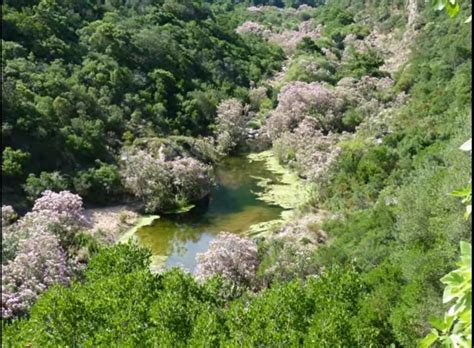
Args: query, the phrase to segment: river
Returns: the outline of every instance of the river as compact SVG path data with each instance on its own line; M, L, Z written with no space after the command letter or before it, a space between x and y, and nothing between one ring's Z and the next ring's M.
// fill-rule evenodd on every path
M196 264L196 254L207 250L210 242L222 231L245 235L251 225L279 218L282 211L281 207L271 205L260 200L255 195L260 189L257 185L258 180L254 177L263 177L278 180L276 176L266 169L264 163L257 161L250 162L245 155L236 157L228 157L216 166L215 171L217 184L212 191L208 203L201 207L197 207L185 214L163 215L148 226L139 228L135 233L135 238L139 244L150 249L153 255L153 262L152 267L160 268L164 266L167 268L177 266L192 272Z

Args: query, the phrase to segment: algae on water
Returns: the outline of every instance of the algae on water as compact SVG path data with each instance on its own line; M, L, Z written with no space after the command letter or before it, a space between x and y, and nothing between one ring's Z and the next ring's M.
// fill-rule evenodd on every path
M282 166L274 155L272 151L268 150L260 153L247 155L250 161L263 161L266 169L280 177L277 183L272 180L267 178L254 177L258 180L257 185L262 188L262 192L255 192L259 199L269 204L278 205L285 209L290 210L295 209L306 201L308 197L308 191L302 181L296 173Z
M267 170L279 176L278 183L268 178L253 177L258 180L257 185L263 190L260 192L255 192L256 196L261 200L269 204L280 206L285 209L281 214L281 218L253 225L249 229L249 234L253 236L266 236L285 222L292 218L294 210L304 203L308 198L308 191L303 182L296 173L282 166L274 155L272 151L268 150L263 152L248 155L249 161L263 161Z

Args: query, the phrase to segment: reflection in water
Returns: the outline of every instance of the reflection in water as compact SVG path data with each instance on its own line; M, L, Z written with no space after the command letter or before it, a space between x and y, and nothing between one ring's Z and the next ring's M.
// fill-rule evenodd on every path
M194 270L196 254L207 250L210 241L214 239L217 233L224 231L239 234L245 233L252 224L270 220L277 219L282 211L281 207L271 206L257 199L253 193L259 189L253 176L264 177L275 179L274 175L267 171L260 161L251 163L245 157L230 157L216 167L216 175L218 184L214 189L208 202L185 214L163 216L152 225L139 229L136 234L140 243L150 249L157 260L164 260L157 257L169 255L165 263L166 267L179 266L190 271Z

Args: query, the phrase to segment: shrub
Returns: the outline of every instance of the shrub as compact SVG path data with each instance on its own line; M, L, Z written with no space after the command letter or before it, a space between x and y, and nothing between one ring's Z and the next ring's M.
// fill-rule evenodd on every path
M331 130L337 129L343 111L345 106L345 101L334 93L334 91L318 83L293 82L284 86L278 96L278 105L267 121L265 128L271 139L275 139L281 134L286 131L291 131L296 128L301 121L306 116L310 116L317 121L317 128L327 132Z
M172 159L168 160L165 151L165 147L161 146L157 159L147 152L142 150L134 151L126 151L122 157L123 164L121 173L124 179L125 187L131 191L136 197L143 201L147 212L166 211L181 207L197 201L203 198L209 194L213 183L212 168L190 157Z
M329 169L339 154L340 150L336 145L337 138L331 134L325 136L318 128L318 122L311 117L306 117L293 132L284 132L273 144L273 149L278 159L294 168L300 175L313 181L317 181L326 175Z
M33 213L38 213L45 214L49 218L51 222L56 222L63 225L67 228L78 227L83 227L88 225L88 221L85 215L81 197L68 191L63 191L56 193L48 190L43 192L41 197L36 200L32 209Z
M208 251L197 255L197 259L196 274L199 279L204 280L218 274L238 286L255 286L255 276L258 264L257 251L257 245L251 240L244 237L239 237L233 234L222 232L217 238L210 243Z
M103 248L100 251L97 256L91 259L85 272L86 279L89 281L99 281L105 277L120 276L138 271L146 270L150 263L151 254L149 250L140 247L132 243L127 244L119 244L115 246Z
M73 180L75 190L83 197L93 202L104 203L111 200L121 194L123 191L120 174L117 166L104 163L98 162L99 168L91 168L87 170L78 172L77 176Z
M33 201L40 196L42 192L48 190L56 192L62 191L68 189L70 185L68 179L59 172L41 172L38 178L34 173L29 175L23 188L26 193L29 200Z
M240 101L236 99L229 99L220 103L217 110L216 128L217 148L220 153L227 154L240 144L241 144L245 137L245 127L247 120L246 113Z
M25 315L29 308L40 294L53 284L66 283L69 281L70 271L68 267L65 253L61 247L57 237L45 231L39 231L39 232L19 241L17 254L15 258L2 267L2 316L7 319L14 316Z
M10 147L5 147L2 153L2 174L8 177L18 177L23 174L25 165L27 164L31 157L30 153L19 150L14 150Z

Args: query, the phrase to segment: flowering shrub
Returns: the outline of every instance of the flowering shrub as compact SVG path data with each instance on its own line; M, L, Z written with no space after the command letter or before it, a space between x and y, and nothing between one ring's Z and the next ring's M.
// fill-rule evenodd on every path
M125 155L122 159L125 163L122 173L125 183L125 187L131 191L135 196L145 201L147 211L160 210L172 204L173 198L171 190L172 184L172 179L170 174L166 169L163 160L154 158L150 153L140 150L135 153Z
M269 36L269 41L280 45L287 54L294 52L300 42L306 37L313 40L319 39L321 36L322 26L319 25L315 27L315 23L311 20L300 22L297 30L285 30L280 33L272 33L270 37Z
M42 193L42 196L35 201L32 211L43 213L48 216L51 222L57 222L70 227L84 227L88 225L88 222L84 213L82 198L78 195L67 191L62 191L57 193L47 190Z
M249 91L249 95L250 105L252 109L256 111L260 110L261 105L263 101L268 100L269 100L267 94L267 88L260 86L262 87L252 88Z
M68 191L64 191L57 193L50 191L44 191L41 198L36 199L32 212L28 213L12 225L6 226L2 224L2 236L3 240L2 249L2 264L14 259L21 241L33 237L37 234L46 233L56 234L64 247L68 247L73 236L82 228L89 226L89 222L86 218L82 204L82 200L80 196L73 194Z
M264 26L258 23L250 21L247 21L242 24L236 29L236 33L240 35L250 34L259 36L264 37L268 37L269 33L270 35L270 30L269 30Z
M209 194L213 183L212 178L211 167L207 166L200 162L190 157L180 158L170 162L170 169L173 179L173 184L176 190L178 198L190 202L199 200Z
M204 280L215 275L219 275L235 284L239 285L250 286L255 284L255 276L258 265L257 250L257 246L251 239L237 236L233 234L222 232L216 239L211 242L208 251L197 255L196 275L198 279Z
M162 146L157 158L145 151L141 150L125 153L122 159L124 163L122 173L125 183L125 187L131 191L134 195L144 201L145 205L145 209L149 212L168 210L176 208L183 204L188 204L192 202L203 198L210 193L213 182L211 167L189 157L170 159Z
M218 151L224 154L226 154L237 146L244 138L245 133L246 117L244 108L239 100L235 99L229 99L224 101L218 106L217 113L217 125L216 129L217 135L217 143Z
M331 89L325 87L319 83L292 82L283 87L278 97L278 106L266 122L265 130L271 139L275 139L285 131L291 131L295 129L305 116L312 116L317 122L317 128L328 131L336 129L341 119L345 104L345 101Z
M58 237L46 231L41 231L25 239L20 240L16 257L3 267L2 276L2 312L3 318L9 318L13 316L24 315L29 308L40 294L50 286L57 283L66 284L69 280L70 272L68 268L66 254L60 246Z
M296 169L299 174L312 180L317 180L321 178L325 175L336 158L340 151L336 145L338 138L335 134L324 135L317 127L317 121L307 116L293 132L284 132L278 139L273 142L273 148L274 152L281 163L287 164Z

